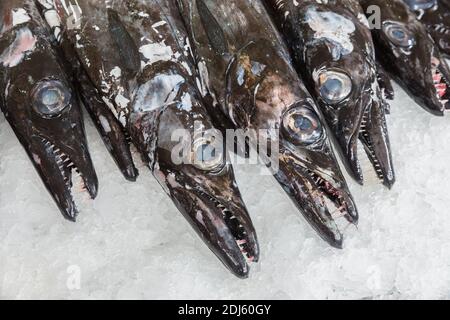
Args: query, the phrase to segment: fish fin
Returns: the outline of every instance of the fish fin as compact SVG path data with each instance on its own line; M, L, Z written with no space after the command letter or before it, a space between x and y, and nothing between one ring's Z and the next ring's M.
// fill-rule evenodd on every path
M200 17L202 23L207 34L208 39L210 43L213 48L217 53L222 54L228 52L228 47L223 30L215 18L206 5L203 0L197 0L196 3Z
M122 61L122 65L127 73L128 73L130 78L135 75L140 71L141 65L140 54L136 44L124 25L121 20L118 13L109 8L107 9L108 15L109 31L120 56Z

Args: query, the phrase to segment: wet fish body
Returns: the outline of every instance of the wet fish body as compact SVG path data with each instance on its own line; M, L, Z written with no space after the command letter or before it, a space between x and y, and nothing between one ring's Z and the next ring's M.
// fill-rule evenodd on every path
M394 184L395 178L385 116L385 111L389 109L385 97L394 95L388 79L382 88L378 81L379 76L375 59L375 51L367 20L357 0L345 0L321 2L310 0L265 0L266 4L289 47L297 70L304 80L308 88L317 101L336 140L349 173L362 185L364 179L357 152L358 142L362 143L378 177L388 188Z
M234 129L263 131L262 141L270 141L274 135L279 139L279 170L273 173L275 177L307 220L323 239L333 246L342 247L343 236L337 224L340 220L355 224L358 218L356 208L330 146L324 125L313 100L291 66L289 54L281 38L260 1L183 0L177 2L191 37L192 46L195 53L205 90L203 94L215 103L215 112L220 112L232 122Z
M433 114L440 116L444 114L445 109L450 107L450 71L436 44L428 33L427 28L419 21L415 15L402 0L385 1L379 0L361 0L360 2L365 10L372 5L377 5L381 10L381 29L371 29L376 46L377 58L383 67L421 107Z
M41 17L33 0L2 0L0 4L0 105L5 116L28 155L40 176L65 218L74 221L78 212L72 196L74 177L78 174L84 187L93 199L97 195L98 182L88 150L81 111L76 93L72 86L71 79L67 76L57 53L50 40L49 29Z
M80 27L71 28L66 13L59 11L62 41L68 41L72 46L90 82L130 137L146 164L178 208L209 247L230 270L239 277L247 277L249 270L248 262L259 260L259 251L255 231L235 181L232 167L220 153L211 154L202 161L194 161L204 157L203 151L211 142L209 136L197 135L195 129L196 123L200 123L203 130L215 130L196 87L196 74L186 33L176 7L172 2L155 0L150 1L130 0L112 4L107 1L79 0L80 11L85 13L81 16ZM186 162L176 163L171 152L180 145L180 141L174 141L171 134L181 129L189 134L182 136L189 146Z
M412 0L403 0L416 14L418 19L425 25L435 41L438 45L442 54L444 54L450 59L450 2L443 0L428 0L424 1Z

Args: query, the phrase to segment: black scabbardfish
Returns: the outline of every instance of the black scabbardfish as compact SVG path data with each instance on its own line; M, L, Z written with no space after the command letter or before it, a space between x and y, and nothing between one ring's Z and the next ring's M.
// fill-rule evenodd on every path
M273 173L275 177L307 220L323 239L333 246L342 247L343 236L336 222L343 221L356 223L358 218L357 211L344 179L333 154L323 122L314 102L292 67L288 51L260 1L218 0L182 0L177 2L191 37L203 83L205 97L210 97L216 104L211 112L224 114L232 123L234 127L244 130L257 130L263 133L259 144L272 140L274 136L279 140L279 170Z
M296 68L315 97L337 141L349 172L359 183L363 183L363 175L358 156L358 140L362 143L369 158L373 165L377 175L389 189L395 183L395 178L384 110L388 109L383 92L390 86L380 87L375 56L375 51L367 20L357 0L333 0L322 2L311 0L264 0L276 23L286 40L294 58ZM392 88L385 92L392 97Z
M65 218L75 221L77 210L72 196L73 174L79 174L85 188L93 199L97 195L98 182L88 150L81 111L77 95L58 55L52 44L50 31L32 0L1 0L0 6L0 105L7 119Z
M62 1L55 0L56 6L49 6L46 10L48 17L52 11L57 13L59 22L53 28L60 30L62 36L61 43L69 43L83 70L81 84L89 80L88 88L92 86L130 137L146 164L178 208L209 247L234 274L245 278L249 272L248 262L256 262L259 258L259 249L255 231L235 180L232 166L226 161L225 154L213 145L214 137L206 133L215 131L196 86L197 79L186 31L175 4L169 1L149 0L127 0L112 4L94 0L78 0L80 14L80 24L72 24L68 13L59 9ZM172 135L180 130L183 134L181 146L179 139L174 140ZM182 159L178 159L178 153L173 151L180 147L185 152ZM202 130L196 130L197 122Z

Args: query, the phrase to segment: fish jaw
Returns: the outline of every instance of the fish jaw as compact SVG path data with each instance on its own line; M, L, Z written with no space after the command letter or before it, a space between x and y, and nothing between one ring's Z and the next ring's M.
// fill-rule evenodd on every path
M383 1L375 1L382 9L382 24L381 29L373 29L372 31L376 44L377 58L385 69L422 108L435 115L442 116L448 105L450 79L447 65L438 48L425 27L410 10L408 6L401 0L396 0L388 3ZM394 30L400 30L403 35L402 40L396 39ZM374 4L369 1L361 1L364 7Z
M380 101L372 101L372 103L364 113L359 133L359 139L364 147L365 151L375 170L376 174L386 187L391 189L396 181L390 144L385 115L385 108Z
M221 137L221 132L214 128L200 97L194 88L186 83L176 83L166 79L165 84L171 83L175 86L168 90L174 93L175 100L165 101L159 108L134 114L130 117L130 130L133 140L142 153L151 156L145 158L155 177L180 211L210 249L232 273L241 278L247 278L250 268L248 264L259 261L259 248L256 233L236 183L232 167L227 162L223 149L214 153L212 164L196 163L194 158L199 155L199 150L210 142L195 130L199 120L201 132L214 132ZM182 130L185 155L180 161L173 159L174 151L178 150L179 142L173 139L172 133ZM179 74L173 68L153 75L151 82L161 87L160 77L163 73L170 79ZM133 109L140 110L142 105L135 105ZM144 90L151 90L152 86L143 86ZM139 103L139 98L134 103Z
M342 248L343 240L343 231L341 222L345 221L349 224L358 224L358 214L356 206L330 146L325 128L321 125L321 133L315 140L310 143L301 142L293 137L291 133L285 129L286 116L281 125L282 129L280 134L279 171L275 173L275 177L294 202L310 225L315 229L322 238L332 246L336 248ZM312 106L308 107L308 102L304 101L292 106L293 110L299 107L308 108L311 115L315 113Z
M336 142L344 164L352 178L360 184L364 184L364 178L358 155L358 143L362 142L378 176L383 172L391 172L392 164L385 120L370 123L373 105L382 105L383 109L378 111L378 118L384 119L384 113L390 109L384 98L393 98L393 91L388 77L377 71L375 60L375 51L368 23L358 2L349 0L341 1L337 4L319 3L315 1L303 1L296 5L286 1L282 6L276 0L266 0L272 11L277 25L284 35L289 46L298 72L302 77L309 90L316 99ZM385 139L374 139L382 134ZM375 140L386 143L370 143Z
M235 184L233 171L230 165L225 165L220 171L212 173L202 172L192 167L177 168L172 164L159 161L154 173L160 183L166 190L180 211L210 249L232 273L241 278L247 278L250 268L248 263L256 263L259 259L259 247L255 231L238 189Z
M63 215L68 220L75 221L78 212L72 194L76 172L80 175L81 188L86 190L91 198L95 198L98 190L98 180L89 154L81 111L77 95L56 51L50 40L51 36L33 1L23 1L23 8L8 7L17 4L16 2L5 2L0 6L2 17L15 10L21 14L16 20L17 24L13 22L11 26L4 26L0 35L0 45L1 59L0 68L4 76L0 81L0 86L2 102L1 106L5 116Z
M26 151L48 190L56 202L64 217L75 222L78 211L73 198L74 178L77 173L81 179L81 189L86 190L92 199L96 197L98 189L98 180L90 156L85 136L81 113L76 96L70 93L69 85L62 85L60 81L44 79L35 84L34 88L40 91L51 91L56 84L57 89L69 95L69 101L62 112L53 117L43 117L37 112L40 96L34 89L30 90L30 96L23 99L21 87L22 80L9 88L10 95L5 104L5 114L7 119Z
M409 7L412 10L416 13L418 19L425 24L430 34L438 46L442 54L449 58L450 58L450 2L443 0L432 0L423 2L419 2L412 0L403 0Z

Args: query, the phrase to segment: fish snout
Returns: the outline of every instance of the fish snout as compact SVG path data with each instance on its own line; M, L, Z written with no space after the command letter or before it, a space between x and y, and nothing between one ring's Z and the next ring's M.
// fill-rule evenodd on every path
M255 230L243 200L234 180L234 175L231 165L227 164L218 171L202 170L190 165L184 165L178 170L172 166L169 170L165 169L161 170L158 165L154 173L158 180L165 189L184 216L210 249L232 273L241 278L248 277L251 262L257 262L259 258L259 247Z

